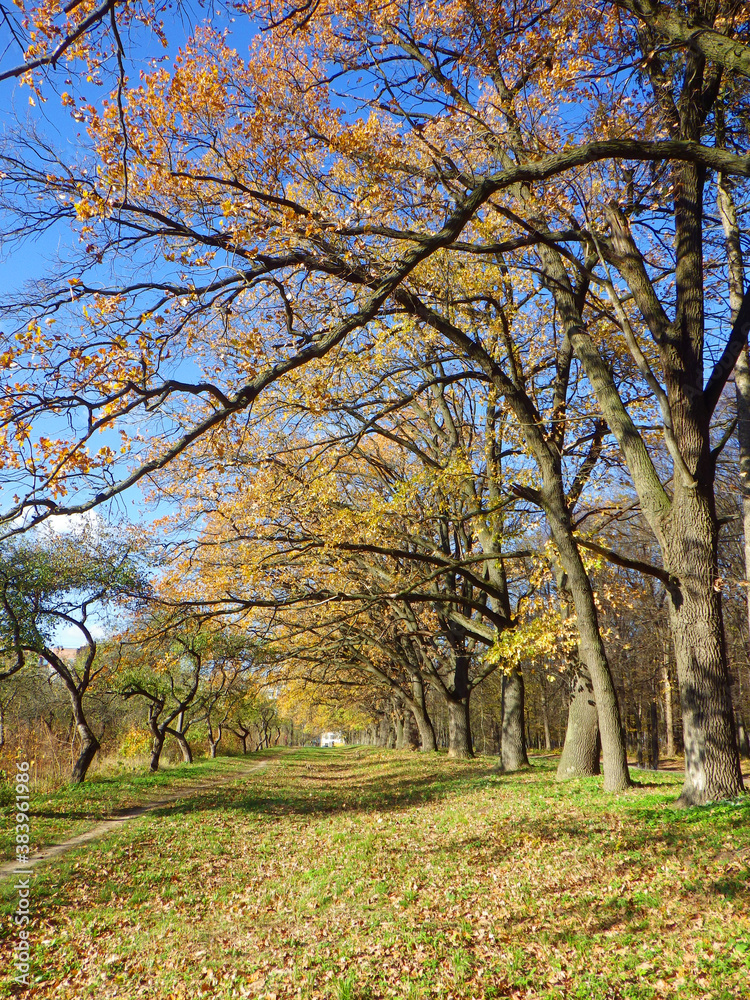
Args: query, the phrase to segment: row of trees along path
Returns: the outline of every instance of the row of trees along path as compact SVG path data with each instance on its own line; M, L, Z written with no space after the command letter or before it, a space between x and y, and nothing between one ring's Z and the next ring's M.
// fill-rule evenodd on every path
M372 7L343 0L334 9L250 1L229 7L258 32L246 57L209 25L197 26L168 69L148 64L137 26L160 24L161 3L141 0L124 8L19 6L0 81L19 80L55 102L57 75L66 73L61 101L77 134L75 160L24 122L7 132L0 163L5 244L68 226L76 237L68 262L6 303L2 407L10 537L54 516L90 511L142 481L193 511L197 494L229 525L219 500L241 487L249 470L274 467L279 433L293 449L343 440L339 412L388 438L376 411L390 404L375 371L414 350L431 364L423 378L484 388L468 409L476 429L489 417L504 430L482 433L486 481L480 496L471 482L480 462L454 434L438 395L431 415L417 392L408 404L432 419L440 458L412 442L434 474L433 493L472 534L457 542L431 508L430 533L439 584L378 606L399 619L400 653L443 690L458 735L472 686L496 660L513 667L513 637L537 586L507 587L506 525L495 522L491 477L503 457L497 495L522 501L513 514L542 512L537 552L547 536L555 550L558 601L575 624L579 678L569 732L592 736L594 700L607 790L623 790L629 781L620 711L586 551L659 581L668 611L680 696L685 758L684 805L735 797L742 789L722 605L716 472L729 447L748 473L747 349L750 297L744 290L742 239L747 210L748 10L728 0L679 5L653 0L598 0L584 10L573 0L542 10L534 3L453 3L415 9L388 2ZM263 607L284 611L269 654L279 664L301 629L289 611L311 600L344 604L339 588L308 580L302 593L270 556L207 591L197 572L190 577L204 607L252 630ZM639 556L614 547L609 526L631 516L649 535ZM359 656L358 640L342 626L334 641ZM173 600L198 600L172 581ZM726 391L739 360L736 394Z

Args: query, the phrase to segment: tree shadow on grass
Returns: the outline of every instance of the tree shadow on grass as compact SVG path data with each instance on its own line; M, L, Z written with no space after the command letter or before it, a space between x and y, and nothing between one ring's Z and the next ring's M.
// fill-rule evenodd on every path
M251 814L274 816L329 817L339 815L400 812L412 807L439 801L475 787L477 781L492 776L487 764L472 762L463 766L452 776L447 776L444 769L436 769L416 778L408 768L389 771L387 775L382 775L382 764L368 778L357 769L356 779L348 784L345 778L333 776L326 770L316 774L287 774L284 787L272 788L223 787L197 796L183 799L164 810L153 810L154 815L187 813L208 808L219 808ZM307 791L311 783L316 783L315 791ZM328 787L319 787L322 781L328 783Z
M750 869L746 869L734 875L724 877L714 882L708 887L712 892L729 900L734 900L740 897L750 898Z

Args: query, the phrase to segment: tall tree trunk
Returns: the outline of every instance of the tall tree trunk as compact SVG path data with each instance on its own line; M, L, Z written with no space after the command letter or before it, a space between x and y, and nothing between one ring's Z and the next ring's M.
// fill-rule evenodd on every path
M714 501L715 459L711 452L710 421L715 401L704 387L704 287L702 238L704 169L691 163L679 163L672 165L674 191L676 304L673 322L668 320L648 282L645 267L624 215L612 204L608 213L613 248L640 310L656 330L665 391L661 404L664 415L665 440L675 467L670 494L666 491L646 445L624 403L605 360L581 323L569 329L574 349L585 370L606 419L624 455L645 516L660 546L667 587L682 709L685 752L685 782L677 804L692 805L736 796L742 787L722 627L720 589L717 578L718 527ZM700 141L703 116L701 70L688 53L679 108L681 137ZM607 739L600 715L603 743ZM598 704L597 680L592 672Z
M448 715L448 757L462 759L473 757L469 705L470 696L469 677L470 656L463 650L457 649L454 653L452 688L448 689L442 684L434 688L444 700Z
M676 545L682 551L669 561L670 570L679 578L681 586L670 594L670 611L682 710L685 760L685 780L678 804L689 806L734 797L743 789L722 627L720 595L714 588L714 548L709 538L700 546L700 518L689 518Z
M750 581L750 362L748 356L747 337L736 362L734 373L737 414L737 439L739 454L740 491L742 505L745 582ZM730 305L733 323L736 319L743 303L745 276L740 230L730 180L721 174L717 187L717 203L725 234L729 277ZM743 718L738 726L738 744L740 753L749 754ZM747 618L746 651L750 656L750 586L745 589Z
M519 669L515 669L502 677L502 726L501 749L501 769L505 772L513 772L529 765L524 728L524 699L525 693L523 675Z
M420 749L423 752L435 752L437 749L437 744L435 732L431 720L425 711L418 707L412 707L411 710L419 733Z
M598 714L593 694L593 686L586 666L579 662L571 678L570 689L570 704L565 739L556 775L558 780L592 776L600 774L600 758L601 744L599 736Z
M549 708L547 698L547 684L544 664L542 664L541 677L540 675L541 706L545 745L546 752L553 751L549 717Z
M643 767L645 759L644 753L645 743L643 732L643 721L642 700L639 694L639 700L634 705L636 737L637 746L636 747L636 760L638 767Z
M405 745L405 715L403 707L397 705L394 709L395 741L395 748L398 750L403 750Z
M411 710L418 728L422 752L437 752L436 736L432 722L427 711L424 684L420 674L413 674L411 679L412 701L409 706Z
M377 745L382 748L388 748L390 744L392 729L390 719L387 713L384 713L380 718L377 729Z
M650 766L652 770L658 770L659 764L659 748L658 717L656 701L652 700L650 704L650 724L649 728L650 734Z
M404 716L404 749L415 750L419 747L419 737L415 725L415 721L413 713L407 706Z
M606 791L619 792L630 786L624 735L616 693L599 628L597 611L590 580L584 566L573 535L567 510L559 499L555 505L559 516L552 514L553 504L549 504L547 510L554 539L567 580L575 609L579 639L579 655L582 663L588 670L596 707L604 764L604 787Z
M449 742L448 757L456 759L467 759L473 757L469 712L469 696L468 691L463 699L450 699L446 701L448 711L449 733Z
M742 498L742 507L744 542L744 555L745 583L750 582L750 362L748 358L748 347L746 343L736 363L735 374L736 397L738 422L737 433L739 448L740 472L740 486ZM750 658L750 585L745 588L748 629L746 650ZM741 751L750 756L743 718L743 729L744 745Z
M666 757L672 759L675 755L674 726L672 704L672 685L670 680L669 667L669 652L665 646L662 668L662 675L664 690L665 718L666 730Z

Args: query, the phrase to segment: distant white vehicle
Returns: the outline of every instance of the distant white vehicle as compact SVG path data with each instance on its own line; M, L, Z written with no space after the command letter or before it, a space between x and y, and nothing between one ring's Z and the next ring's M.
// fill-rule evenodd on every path
M345 744L345 740L341 732L326 732L321 734L320 741L320 747L330 747L341 746Z

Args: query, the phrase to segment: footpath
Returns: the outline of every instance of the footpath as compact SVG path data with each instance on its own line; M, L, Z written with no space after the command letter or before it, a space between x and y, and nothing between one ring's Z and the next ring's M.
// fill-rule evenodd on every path
M219 787L241 779L266 767L268 761L261 761L250 767L241 769L223 777L187 784L167 796L156 799L148 799L144 803L121 811L99 822L88 831L54 845L44 847L30 855L27 863L22 866L25 871L31 870L43 863L58 857L77 847L93 842L122 827L133 820L147 813L161 809L197 795L214 791ZM17 872L20 866L15 860L0 865L0 880L7 878Z

